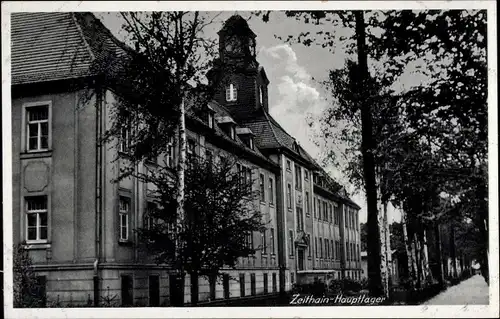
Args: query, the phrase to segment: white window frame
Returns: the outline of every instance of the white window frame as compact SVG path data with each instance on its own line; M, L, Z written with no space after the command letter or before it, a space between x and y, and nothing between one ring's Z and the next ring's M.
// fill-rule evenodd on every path
M28 102L23 104L22 107L22 150L28 153L45 152L51 150L52 140L52 101L38 101L34 102ZM39 148L35 150L29 150L29 144L28 123L29 125L28 116L28 109L32 107L38 107L41 106L48 106L48 135L47 148L43 149ZM38 141L38 145L40 148L40 137Z
M119 146L119 152L123 153L127 153L130 151L131 143L132 128L131 125L127 124L120 129Z
M119 212L119 237L120 241L124 242L129 241L130 216L131 201L130 197L124 196L119 196L118 210ZM128 209L126 210L122 209L122 200L128 204ZM126 236L124 238L122 230L124 227ZM125 217L125 219L121 218ZM123 221L125 221L124 225Z
M207 116L208 118L208 125L210 129L213 129L214 127L214 117L213 113L209 111Z
M274 198L275 200L274 191L274 180L271 176L269 179L269 184L268 188L269 194L269 203L270 205L274 205Z
M231 124L230 125L230 129L229 127L230 133L230 138L234 140L236 137L235 126Z
M266 198L265 193L265 175L261 173L259 175L259 182L260 200L261 202L265 202Z
M292 198L292 185L289 183L287 183L287 206L288 210L291 210L292 208L293 203Z
M232 83L230 83L226 88L226 101L228 102L232 102L237 101L237 86Z
M25 234L26 243L47 243L49 236L49 212L48 208L49 206L48 195L36 195L34 196L27 196L24 198L25 206L25 213L26 217L25 226L26 236ZM46 205L44 209L40 209L30 210L28 208L28 203L31 198L35 198L37 197L44 197ZM27 215L36 214L36 239L28 239L29 229L28 223L29 219ZM41 221L40 214L45 213L47 214L47 226L46 224L47 232L47 238L40 238L41 230Z

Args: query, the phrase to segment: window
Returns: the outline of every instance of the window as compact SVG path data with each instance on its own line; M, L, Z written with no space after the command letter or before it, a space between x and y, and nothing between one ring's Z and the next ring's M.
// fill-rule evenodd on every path
M307 234L308 244L309 245L308 250L308 256L309 258L312 257L312 249L311 234Z
M359 229L359 216L357 211L355 211L355 227L358 231Z
M301 190L302 186L301 166L295 165L295 188L299 190Z
M208 112L207 119L209 128L213 129L215 125L214 122L214 116L212 112Z
M310 217L310 207L309 209L310 203L309 203L310 201L309 192L306 191L305 194L305 208L306 216Z
M268 193L269 202L270 204L274 204L274 180L271 178L269 178L269 195Z
M314 210L314 214L315 218L318 218L317 209L317 207L316 203L317 199L315 198L313 200L314 208L313 208Z
M320 254L320 258L323 258L323 242L322 238L319 238Z
M260 198L261 202L265 202L265 187L264 174L260 174L259 178L260 194Z
M359 252L360 247L359 249L359 244L356 244L356 260L359 261L360 251Z
M349 248L349 244L346 240L346 259L349 260L350 260L350 256L349 252L350 254Z
M297 206L296 208L297 226L297 231L302 231L303 229L303 223L304 225L303 218L303 213L302 208Z
M240 273L239 275L240 289L240 296L243 297L245 296L245 275L244 273Z
M334 244L333 240L330 240L331 255L331 259L334 259L334 252L335 254L334 249Z
M236 101L237 99L237 90L236 86L232 83L230 83L226 88L226 101Z
M270 231L270 238L271 254L273 254L274 256L275 252L275 239L274 228L271 228Z
M328 204L329 212L329 222L333 222L333 212L332 205L330 204Z
M188 164L190 161L191 163L194 158L195 154L196 143L194 140L190 139L188 139L187 144L187 148L186 152Z
M262 250L262 254L267 254L267 245L266 230L263 230L261 234Z
M324 221L328 221L328 208L327 203L325 200L323 203L323 219Z
M121 288L122 306L131 306L133 303L133 280L132 276L128 275L122 275L121 278Z
M289 171L291 171L291 164L290 160L287 160L286 163L286 169Z
M174 138L170 137L167 140L167 145L165 157L165 165L170 168L174 166L173 160L174 156L174 152L173 139Z
M160 305L160 288L159 275L150 275L149 278L149 306L151 306L156 307Z
M147 202L146 207L146 211L144 215L144 222L143 227L147 229L151 229L154 224L155 219L154 216L158 207L154 202Z
M325 240L325 258L328 259L329 259L330 256L329 255L330 250L329 249L329 242L326 238Z
M319 251L318 248L318 244L317 237L313 238L315 239L315 257L318 258Z
M287 184L287 200L288 206L287 206L291 211L292 205L292 193L291 195L292 191L291 184Z
M289 230L289 252L290 256L294 256L294 244L293 231L291 230Z
M253 236L253 232L250 232L247 236L248 240L247 238L248 244L248 248L253 250L254 248Z
M230 124L229 131L230 138L234 140L236 138L235 127L234 125Z
M318 198L317 202L318 206L318 220L321 220L322 218L321 202L319 198Z
M236 166L239 173L240 182L242 187L244 186L251 187L252 183L252 173L250 168L245 166L238 163Z
M131 144L132 142L132 128L130 124L126 124L121 128L120 132L119 149L120 152L127 153L130 151Z
M309 174L308 170L304 170L304 178L307 182L309 179Z
M269 274L265 273L263 275L263 293L266 294L268 293L268 275Z
M339 224L339 209L340 209L337 203L334 203L334 224L337 225Z
M341 252L340 242L338 241L336 241L335 244L336 252L337 260L340 260Z
M46 241L48 238L48 213L47 196L34 196L32 197L27 197L26 200L27 227L27 241Z
M119 201L119 215L120 229L119 227L120 233L120 240L123 241L127 241L129 238L129 221L130 203L130 199L126 197L120 196Z
M263 99L264 101L263 94L263 88L262 85L259 89L259 99L260 105L263 105Z
M49 105L40 105L36 106L26 107L26 121L27 151L31 152L44 151L48 150L49 146Z

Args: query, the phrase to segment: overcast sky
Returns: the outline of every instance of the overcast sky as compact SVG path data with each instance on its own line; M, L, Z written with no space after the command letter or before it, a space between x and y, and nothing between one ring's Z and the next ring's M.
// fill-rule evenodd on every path
M269 106L271 115L314 157L318 159L324 150L313 142L314 130L308 124L308 118L319 119L324 110L329 107L325 99L327 95L319 82L326 79L330 70L342 67L348 57L344 48L334 46L333 53L326 49L312 45L308 47L298 44L289 45L282 40L277 39L275 35L281 36L296 35L306 28L305 24L292 18L288 18L281 12L273 12L269 23L264 23L260 17L251 16L250 12L238 11L224 11L217 18L214 24L204 32L208 38L217 38L217 32L227 18L236 13L247 19L250 27L257 36L257 60L265 69L270 81L269 88ZM103 23L122 41L126 34L121 29L122 21L118 13L96 13ZM360 221L366 223L366 201L360 189L351 198L361 206ZM324 167L337 181L344 184L350 192L357 191L347 183L346 178L339 170L333 167ZM342 27L338 27L333 31L338 35L348 36L353 30ZM390 206L389 211L389 220L399 221L401 215ZM416 74L411 74L407 77L415 79ZM332 31L332 26L328 25L324 27Z

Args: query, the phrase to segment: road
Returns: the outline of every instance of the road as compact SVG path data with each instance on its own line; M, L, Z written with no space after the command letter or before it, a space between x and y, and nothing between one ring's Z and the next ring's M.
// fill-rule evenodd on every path
M450 287L425 303L423 305L485 305L489 304L489 288L484 279L481 275L474 275L474 276L454 286Z

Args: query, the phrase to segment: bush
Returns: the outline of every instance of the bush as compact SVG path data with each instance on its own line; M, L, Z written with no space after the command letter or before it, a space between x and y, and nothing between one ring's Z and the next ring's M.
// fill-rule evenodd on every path
M32 260L22 244L20 244L14 249L13 256L13 275L14 307L20 308L46 307L46 302L45 298L43 295L43 288L38 281L32 266Z
M293 293L310 294L314 295L315 296L320 296L324 295L327 291L327 288L325 283L318 281L317 282L304 284L294 284L292 291Z
M367 282L366 280L362 281L358 281L348 278L344 278L346 279L341 279L331 280L328 287L328 292L333 294L343 292L354 292L356 293L360 291L367 286Z

